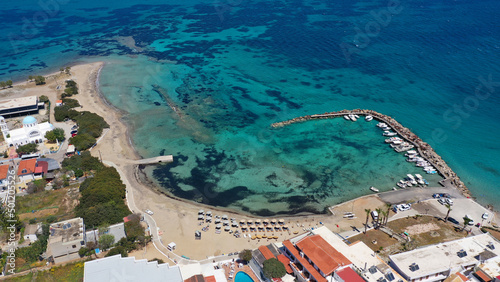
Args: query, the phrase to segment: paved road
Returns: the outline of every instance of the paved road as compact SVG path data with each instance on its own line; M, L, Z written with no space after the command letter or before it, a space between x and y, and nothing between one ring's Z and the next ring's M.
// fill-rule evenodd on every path
M382 201L392 204L397 204L409 202L416 202L431 199L434 193L446 193L450 194L452 198L465 198L458 190L453 188L437 187L427 187L423 188L419 187L414 187L410 188L404 189L399 189L396 191L391 191L378 194Z

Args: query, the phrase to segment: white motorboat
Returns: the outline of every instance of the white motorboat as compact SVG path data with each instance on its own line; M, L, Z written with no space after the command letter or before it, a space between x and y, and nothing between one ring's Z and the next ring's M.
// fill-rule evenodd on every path
M419 174L415 174L415 177L418 179L423 179L421 175Z
M387 124L386 124L382 122L379 123L375 126L380 127L387 127Z
M396 134L398 133L387 131L383 131L385 132L381 135L389 137L394 136L398 135Z
M417 151L413 150L410 150L406 152L409 154L417 154Z
M396 185L401 188L403 189L406 188L406 184L402 183L402 180L400 183L399 181Z
M349 117L352 121L356 121L357 119L355 115L351 114L350 113Z
M347 115L342 116L345 118L343 119L350 120L349 116Z
M372 186L370 188L371 191L378 193L379 191L380 190Z
M398 188L394 187L391 189L396 191L397 189Z
M357 120L359 117L359 115L354 115L354 116Z
M368 122L373 120L373 117L370 115L368 115L365 117L365 121L369 121Z
M410 180L414 180L415 179L413 175L411 174L407 174L407 176Z
M425 182L421 179L420 179L415 180L419 183L417 184L424 185L425 185Z

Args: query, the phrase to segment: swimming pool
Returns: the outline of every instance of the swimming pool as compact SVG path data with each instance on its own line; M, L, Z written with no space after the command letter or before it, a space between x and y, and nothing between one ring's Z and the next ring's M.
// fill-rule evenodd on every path
M234 280L236 282L254 282L252 278L249 275L242 271L241 271L237 273Z

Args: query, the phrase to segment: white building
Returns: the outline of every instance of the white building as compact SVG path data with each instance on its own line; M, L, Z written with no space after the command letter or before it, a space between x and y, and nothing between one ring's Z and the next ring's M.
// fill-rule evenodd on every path
M91 261L85 262L84 271L84 281L94 282L123 281L150 281L183 282L183 280L179 266L170 266L166 263L160 264L156 261L149 262L145 259L137 260L133 257L128 257L122 258L120 254Z
M4 117L0 116L0 127L5 141L11 146L17 146L25 145L31 143L42 143L45 139L45 133L54 129L53 125L47 122L42 123L38 124L37 119L31 116L28 116L23 119L23 124L22 128L10 130L9 129L5 120Z
M443 280L452 274L466 270L472 270L479 265L484 263L491 259L500 255L500 243L488 233L479 235L465 238L453 241L442 243L421 248L407 252L389 256L391 266L396 270L406 279L411 282L416 281L422 281L426 282Z

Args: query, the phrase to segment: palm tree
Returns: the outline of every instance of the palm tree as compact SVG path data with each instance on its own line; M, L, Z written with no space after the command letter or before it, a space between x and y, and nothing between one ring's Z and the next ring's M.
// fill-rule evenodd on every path
M369 216L371 212L371 209L365 209L366 215L365 229L364 233L366 234L368 224Z
M384 210L382 210L381 213L382 216L381 221L381 225L385 225L387 221L388 217L388 212Z
M449 215L452 209L451 206L452 205L446 204L445 205L448 210L445 218L445 223L448 219Z
M380 220L381 222L381 216L382 210L381 208L377 208L376 210L378 214L378 217L376 221L376 222L378 228L379 222Z

